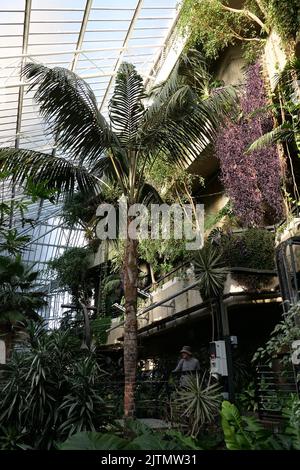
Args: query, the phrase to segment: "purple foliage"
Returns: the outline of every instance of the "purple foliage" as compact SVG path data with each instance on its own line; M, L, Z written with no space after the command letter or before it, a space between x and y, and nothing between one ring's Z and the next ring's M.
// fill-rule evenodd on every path
M246 76L246 82L240 100L242 116L237 122L229 121L226 126L220 131L215 144L216 154L221 166L221 179L224 185L225 189L233 204L234 211L244 226L261 226L266 218L274 222L279 220L283 213L283 207L280 187L281 177L281 170L279 157L276 146L270 146L251 153L244 153L249 145L262 135L272 129L272 119L270 111L254 112L266 106L267 101L260 63L256 63L248 68Z

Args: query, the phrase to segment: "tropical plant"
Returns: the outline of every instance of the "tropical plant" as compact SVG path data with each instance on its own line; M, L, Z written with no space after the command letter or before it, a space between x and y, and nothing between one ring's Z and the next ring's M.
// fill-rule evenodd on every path
M10 255L15 256L21 253L24 249L26 245L30 240L30 236L23 235L19 235L17 229L0 229L0 235L2 236L2 240L0 242L0 252L6 252Z
M193 262L195 277L199 282L199 290L204 299L211 299L219 296L223 289L228 270L225 266L221 251L207 242L202 249L196 252L192 262Z
M69 439L59 446L59 450L198 450L200 449L193 438L185 436L177 431L164 431L158 432L153 430L141 422L130 420L127 424L130 431L130 437L127 438L121 437L116 433L111 432L107 433L84 432L73 435Z
M39 316L38 312L39 308L46 304L45 297L45 292L41 290L41 287L36 283L39 273L38 271L34 270L34 266L25 265L22 261L20 255L15 258L0 256L0 323L7 323L11 324L28 319L38 320Z
M253 357L253 362L262 361L271 364L272 360L284 352L289 351L291 347L291 343L295 340L299 339L300 335L300 327L299 323L300 313L300 304L298 303L289 309L289 311L284 315L282 320L277 324L271 333L270 337L265 346L258 349ZM290 355L283 355L281 361L286 364L290 364L291 359Z
M50 261L48 264L49 268L56 273L56 280L59 286L67 289L70 293L77 310L83 313L85 332L85 342L87 347L90 348L91 344L91 333L90 320L87 307L90 301L92 294L93 281L91 277L89 269L90 265L90 261L89 257L91 253L90 249L78 247L74 247L68 249L59 257Z
M237 406L241 411L246 412L256 412L258 409L258 404L256 396L256 390L255 383L254 381L250 381L248 385L239 393L236 393L236 398Z
M49 449L53 447L55 441L66 439L70 434L85 430L100 429L107 419L107 408L108 401L105 388L106 375L99 367L94 356L80 349L80 341L69 332L59 330L48 333L43 324L35 325L29 323L28 332L28 337L20 352L15 352L2 374L1 380L0 417L3 428L0 432L0 441L7 440L8 431L24 443L35 449ZM19 438L23 434L23 440Z
M228 450L261 450L272 449L274 450L282 448L270 431L265 429L261 423L256 419L252 417L241 416L235 405L227 401L222 402L221 421L226 446Z
M221 418L222 427L224 434L224 438L227 449L232 450L299 450L300 446L299 434L300 404L299 397L295 394L289 398L284 409L284 416L285 420L283 424L283 430L276 434L270 430L263 427L262 423L252 417L241 416L235 405L225 400L222 405Z
M49 68L42 65L30 63L24 67L24 75L30 84L29 89L35 91L34 98L39 105L41 114L48 123L49 130L56 140L56 146L67 157L53 156L32 150L5 148L0 151L1 171L11 171L16 182L21 183L30 177L34 182L47 181L49 186L62 194L71 193L78 190L90 196L99 194L105 177L116 182L130 206L137 202L149 202L158 194L145 182L145 166L163 153L167 161L172 164L187 165L196 158L212 139L223 118L229 110L236 96L231 89L221 88L208 95L205 87L207 75L202 59L194 52L188 57L182 57L174 68L168 80L155 88L150 95L151 100L145 101L146 93L142 79L131 64L123 63L116 76L115 89L109 104L109 123L99 112L96 99L89 85L72 72L62 68ZM137 249L138 241L131 236L126 239L124 258L124 288L126 315L124 340L125 390L125 417L132 416L134 412L134 398L137 352ZM133 219L127 216L127 226Z
M210 308L212 325L212 337L211 341L214 341L215 337L215 311L219 316L222 302L222 295L228 271L228 269L225 265L221 250L213 245L208 241L201 250L198 250L194 255L192 259L192 263L194 270L195 277L198 282L200 294L204 300L208 300Z
M149 239L141 240L139 244L138 250L141 260L146 261L151 266L152 282L155 282L155 276L159 277L167 273L180 264L181 264L188 260L189 253L186 249L186 241L183 239L179 239L169 238L171 239L161 240Z
M283 416L288 424L285 429L285 433L291 440L291 445L294 450L300 450L300 402L299 398L296 393L290 396L290 397L286 405L283 409Z
M297 150L299 156L300 154L300 92L299 88L300 70L300 59L296 58L288 62L281 73L274 77L274 85L276 85L278 93L278 97L274 99L275 103L279 99L279 105L281 124L279 124L273 129L265 133L249 145L248 152L260 150L280 142L289 143L295 143Z
M179 418L179 422L183 422L187 424L189 428L189 433L193 436L197 436L204 424L212 423L219 413L221 404L221 389L218 383L213 384L205 383L205 374L200 378L199 374L185 376L184 386L176 391L176 393L171 405L176 417Z

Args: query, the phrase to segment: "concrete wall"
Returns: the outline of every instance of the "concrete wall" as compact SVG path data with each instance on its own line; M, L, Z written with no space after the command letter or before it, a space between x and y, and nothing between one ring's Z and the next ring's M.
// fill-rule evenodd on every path
M265 48L264 61L265 67L270 83L271 89L274 90L275 86L274 78L277 74L283 70L285 66L287 61L287 57L282 46L280 38L276 32L272 31L269 36L266 42Z
M195 288L179 295L170 301L166 302L166 306L159 306L148 312L138 317L138 328L142 328L160 320L201 304L203 300L197 288ZM175 277L164 284L152 293L152 297L144 306L139 309L140 313L147 306L157 302L162 301L173 294L175 294L196 281L191 270L189 270L184 278ZM231 274L228 273L224 288L224 294L237 293L248 293L246 286L232 278ZM107 340L107 345L116 344L119 338L123 336L124 328L122 324L123 318L121 317L117 319L113 319L111 327L115 327L120 323L119 327L112 330L109 334ZM278 283L277 278L274 276L266 288L274 291Z
M224 81L225 85L238 85L244 82L243 68L245 67L245 62L242 55L242 49L240 45L235 46L230 46L226 51L222 57L222 60L218 68L216 75L217 79Z

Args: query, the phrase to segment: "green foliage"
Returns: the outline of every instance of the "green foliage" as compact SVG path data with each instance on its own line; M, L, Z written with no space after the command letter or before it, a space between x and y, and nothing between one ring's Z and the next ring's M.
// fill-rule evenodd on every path
M60 450L74 450L78 451L89 450L118 450L125 449L128 443L125 439L120 437L113 434L105 433L102 434L94 432L82 432L73 435L60 446Z
M256 269L271 270L275 269L275 263L274 259L275 255L274 234L264 229L260 229L252 228L239 233L228 234L221 238L221 245L226 264L231 267L244 267Z
M179 29L183 35L188 35L190 45L197 44L204 53L207 58L216 59L219 55L221 51L231 44L234 44L239 36L242 37L253 38L257 36L257 32L255 29L255 23L245 15L225 10L223 6L228 3L217 0L185 0L183 1L179 20Z
M283 424L283 431L274 435L270 430L265 429L259 421L252 417L241 416L236 406L227 401L223 401L221 415L221 422L227 449L232 450L300 450L300 402L299 398L296 394L291 396L286 405L283 413L285 420Z
M182 263L188 259L188 253L186 250L186 241L183 239L177 239L172 238L164 240L146 239L140 241L138 248L140 259L145 261L151 265L154 273L160 276L167 273L179 264Z
M299 398L296 394L292 395L283 410L283 415L287 422L287 426L285 430L285 434L291 439L292 448L296 450L300 450L300 402Z
M57 194L57 190L53 189L54 188L49 187L48 181L34 181L34 178L28 178L26 182L25 191L26 195L30 196L32 200L32 202L36 202L40 199L46 199L53 203L55 202L55 197Z
M269 21L271 25L273 25L280 35L283 41L286 42L291 39L295 38L300 28L300 6L298 0L269 0Z
M294 58L287 63L281 73L274 77L277 88L277 92L273 97L273 111L277 119L280 124L271 131L266 133L252 143L247 151L260 150L268 146L281 142L288 145L287 151L294 149L300 156L300 107L298 86L295 82L300 79L300 58ZM297 195L297 187L296 192Z
M238 408L244 412L249 412L247 411L256 412L258 409L258 405L256 397L256 392L255 383L254 381L250 381L248 385L239 393L236 394L236 400Z
M38 309L46 304L45 299L45 293L38 289L36 282L39 272L32 269L34 268L22 263L20 255L15 258L0 256L0 323L7 322L13 323L27 319L39 319Z
M107 336L107 330L110 328L111 324L111 318L109 317L99 317L94 320L91 321L91 327L94 339L96 340L96 343L101 345L106 344Z
M63 210L63 215L64 219L69 226L72 227L77 224L81 225L86 229L94 230L96 221L97 221L96 212L98 205L105 202L116 205L118 199L121 197L122 193L119 187L116 183L109 181L109 186L103 185L101 189L101 193L96 196L90 196L85 193L79 192L76 193L67 197L64 203Z
M24 250L25 246L30 240L30 236L19 235L17 229L2 229L0 232L3 239L1 240L0 245L0 252L7 252L11 255L15 256L19 254Z
M241 416L236 406L225 400L222 405L221 416L221 422L224 435L224 439L228 450L257 450L276 449L276 442L270 431L263 428L262 424L252 417Z
M222 292L226 278L226 275L228 271L225 267L224 261L222 257L222 253L216 248L209 243L205 243L207 244L193 256L193 261L195 277L199 282L200 293L204 299L209 299L217 296Z
M221 390L219 384L217 383L210 385L204 384L205 377L205 373L200 380L199 374L187 376L185 376L184 387L178 389L172 403L176 416L179 418L179 422L184 422L188 424L190 434L193 436L197 436L200 430L205 424L213 422L219 412L221 403Z
M298 302L296 305L292 306L282 320L278 323L270 334L270 338L267 342L264 348L260 347L255 354L253 358L254 362L259 360L267 363L271 363L272 359L283 353L290 349L292 341L299 339L300 335L299 317L300 315L300 305ZM290 357L286 356L281 357L284 363L290 363Z
M158 192L163 198L164 202L171 204L175 202L178 203L186 203L191 202L193 185L204 186L204 178L198 175L192 174L185 169L178 167L174 167L169 165L163 154L161 154L154 162L154 163L146 168L146 179Z
M15 429L15 428L8 426L9 427L1 426L0 427L0 450L25 450L29 448L29 446L24 445L24 441L26 437L26 432L20 432Z
M68 289L71 293L73 295L77 297L85 294L85 291L89 289L88 270L90 264L89 257L90 252L87 248L75 247L67 249L60 257L49 262L50 269L54 270L57 276L57 280L60 286Z
M223 255L224 263L229 267L251 268L255 270L275 270L275 239L274 234L264 229L251 228L239 233L224 233L223 231L215 242L219 247ZM242 283L250 290L256 291L264 287L270 280L270 276L266 275L259 275L244 273L232 273L233 278Z
M204 226L205 231L211 229L225 217L229 217L227 218L232 222L234 221L234 217L231 204L229 200L223 208L222 208L216 213L209 214L205 217Z
M199 449L194 439L190 437L187 437L176 431L170 431L158 432L151 429L139 421L132 421L126 422L127 431L131 435L127 438L121 437L115 433L96 433L90 432L80 433L72 436L58 447L62 450L195 450ZM120 428L120 433L123 431Z
M2 443L9 428L15 436L24 435L23 443L37 449L53 448L55 441L66 439L71 433L98 428L106 421L106 404L104 388L105 376L98 366L95 357L80 350L80 341L69 332L55 331L48 334L42 326L30 325L27 344L23 352L14 353L11 360L2 374L0 408L0 419L4 429L1 435Z

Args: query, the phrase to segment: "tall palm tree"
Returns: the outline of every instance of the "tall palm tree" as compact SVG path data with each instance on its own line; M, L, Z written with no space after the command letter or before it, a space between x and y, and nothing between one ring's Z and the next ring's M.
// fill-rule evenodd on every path
M49 186L62 194L71 193L76 190L90 194L98 194L101 190L102 178L108 178L117 182L128 202L129 206L144 199L148 201L153 192L145 180L145 168L161 155L171 164L186 166L195 159L213 138L222 118L227 113L236 96L232 89L223 88L207 94L208 74L199 56L193 52L189 58L183 57L178 63L167 80L147 95L142 79L132 64L122 63L116 77L114 92L109 105L109 121L99 112L96 99L89 85L74 73L63 68L49 68L42 65L30 63L24 67L24 74L30 85L30 90L35 89L35 99L40 107L40 113L49 126L49 132L54 136L57 148L63 156L54 156L31 150L5 148L0 151L0 169L12 172L15 181L22 183L29 178L36 182L47 181ZM134 415L134 400L137 354L137 279L138 275L137 256L137 240L128 236L125 245L123 278L126 315L124 339L124 359L125 379L124 402L125 418ZM127 217L127 225L132 221Z

